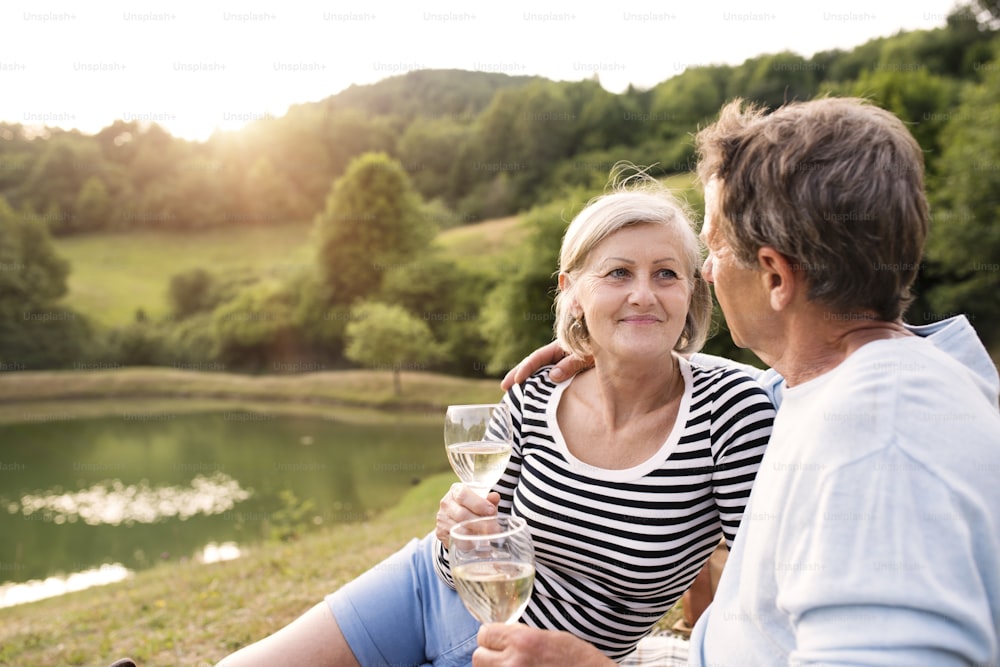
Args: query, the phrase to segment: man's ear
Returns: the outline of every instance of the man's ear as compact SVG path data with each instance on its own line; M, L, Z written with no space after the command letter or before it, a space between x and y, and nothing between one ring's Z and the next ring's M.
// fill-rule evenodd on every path
M763 246L758 250L757 257L759 265L760 279L768 293L771 308L776 311L782 310L792 302L796 291L802 284L802 275L787 257L770 246Z

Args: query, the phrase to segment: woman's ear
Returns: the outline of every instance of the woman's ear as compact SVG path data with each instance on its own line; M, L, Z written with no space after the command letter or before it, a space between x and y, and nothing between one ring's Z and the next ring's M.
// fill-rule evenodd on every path
M558 276L558 281L559 289L565 302L568 307L568 312L574 319L579 318L582 314L579 304L572 292L572 288L574 283L571 277L564 272L560 272Z

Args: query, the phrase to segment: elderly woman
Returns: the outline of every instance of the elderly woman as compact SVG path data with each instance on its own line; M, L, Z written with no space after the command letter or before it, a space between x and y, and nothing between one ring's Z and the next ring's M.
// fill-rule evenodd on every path
M537 551L534 591L520 622L539 628L567 631L590 642L611 659L624 658L689 586L723 535L731 544L771 429L774 407L755 381L738 369L697 367L683 357L703 345L711 315L710 289L699 274L700 246L684 209L652 180L620 187L590 203L568 226L561 251L555 327L557 339L568 349L593 358L593 368L558 386L540 371L505 394L515 421L515 449L504 475L486 499L456 483L441 502L435 533L410 545L332 595L288 627L224 661L227 666L281 661L299 664L409 664L468 665L479 625L464 609L453 588L446 549L442 542L455 522L499 512L526 518Z

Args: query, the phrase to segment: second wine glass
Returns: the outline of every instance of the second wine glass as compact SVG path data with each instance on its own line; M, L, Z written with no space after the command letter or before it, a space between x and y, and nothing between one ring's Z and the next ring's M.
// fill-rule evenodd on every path
M530 600L535 576L534 551L530 532L526 521L519 517L501 515L473 519L455 524L450 531L449 554L451 570L459 596L470 613L482 623L513 623L520 617Z
M511 455L513 440L513 427L509 407L504 403L488 404L451 405L447 408L444 425L444 438L449 462L461 481L479 495L485 497L503 474Z

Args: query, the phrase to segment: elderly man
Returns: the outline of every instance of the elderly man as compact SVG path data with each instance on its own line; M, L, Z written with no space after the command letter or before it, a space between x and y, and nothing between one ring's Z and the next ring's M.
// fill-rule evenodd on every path
M928 224L921 150L899 119L861 100L828 98L784 106L770 115L737 101L724 107L717 122L698 133L699 175L706 186L706 218L702 235L710 253L701 271L714 287L735 343L752 350L772 368L759 377L779 405L774 430L714 601L698 621L691 636L689 660L696 665L827 664L993 665L1000 663L1000 425L997 370L964 316L921 328L905 325L902 319L921 260ZM483 626L473 665L609 665L586 643L564 633L547 633L522 626ZM549 345L525 361L508 382L563 354ZM583 362L566 360L559 370L572 373Z

